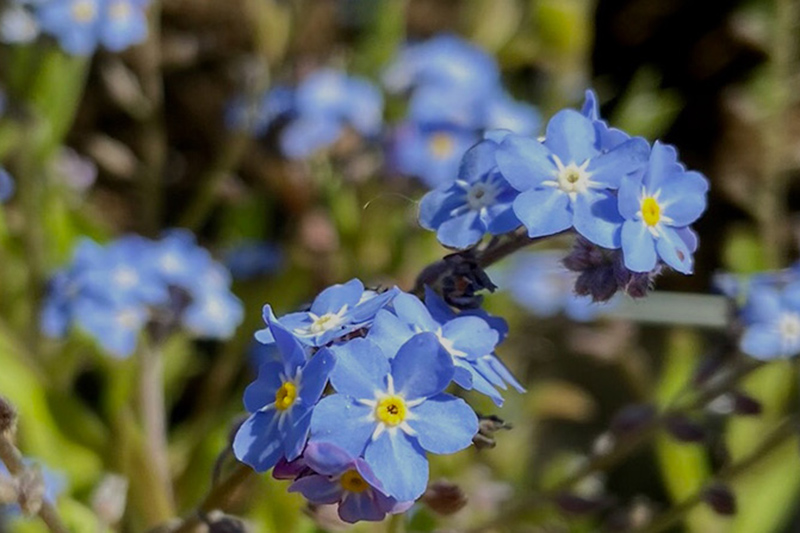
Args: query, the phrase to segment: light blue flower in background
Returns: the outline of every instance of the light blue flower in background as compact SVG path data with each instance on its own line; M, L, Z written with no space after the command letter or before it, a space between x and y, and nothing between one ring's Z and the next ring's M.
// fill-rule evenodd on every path
M396 354L384 354L378 345L367 339L355 339L335 348L336 366L331 375L331 383L338 393L323 398L312 414L310 442L329 442L341 448L353 457L363 456L372 471L380 481L386 494L400 501L414 501L425 491L428 479L428 461L425 453L449 454L468 447L478 429L478 419L472 409L462 400L444 393L455 372L451 357L442 347L434 333L419 333L406 342Z
M800 282L795 280L784 286L756 282L751 285L748 292L748 297L742 312L745 329L740 342L740 347L743 352L757 359L768 360L791 357L800 354Z
M16 187L13 179L9 173L4 169L0 166L0 203L3 203L9 200L14 194Z

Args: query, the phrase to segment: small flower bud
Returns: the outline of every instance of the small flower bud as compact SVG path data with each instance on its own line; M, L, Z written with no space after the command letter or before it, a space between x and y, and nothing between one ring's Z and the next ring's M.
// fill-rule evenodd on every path
M734 515L737 510L736 496L729 487L720 483L716 483L706 488L703 492L703 501L709 505L716 513L726 516Z
M15 409L11 403L5 398L0 396L0 435L13 435L16 428L17 414Z
M489 415L487 416L479 415L479 431L473 438L473 444L479 449L487 449L494 448L496 444L494 438L494 434L500 430L508 430L512 429L512 425L507 423L495 415Z
M422 501L435 512L442 515L451 515L456 513L467 505L468 500L462 489L457 485L445 480L437 480L429 485L422 497Z
M760 415L763 409L760 401L740 391L733 391L731 395L733 399L733 412L739 415L746 416L755 416Z
M610 431L615 435L621 437L629 435L638 431L648 424L655 418L657 411L654 406L646 404L632 404L624 407L615 414L610 425Z
M694 443L703 441L706 437L706 430L696 422L683 415L672 415L666 421L666 428L673 437L681 442Z
M45 486L43 477L40 467L26 468L17 479L18 503L22 512L26 516L33 516L39 513L42 506L45 490Z

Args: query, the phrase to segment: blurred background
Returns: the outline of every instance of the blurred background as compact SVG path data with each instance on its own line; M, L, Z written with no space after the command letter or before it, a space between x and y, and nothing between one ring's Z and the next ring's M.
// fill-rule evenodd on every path
M418 201L428 189L423 180L394 163L396 134L409 115L409 95L385 90L385 73L406 42L458 34L497 59L506 93L532 106L542 126L558 109L581 106L587 87L596 90L604 119L627 132L676 145L682 161L711 180L708 212L694 227L701 237L693 277L670 273L657 279L658 292L712 294L712 275L721 271L743 274L788 266L796 254L800 126L797 5L795 1L513 0L155 0L148 5L148 38L118 52L68 53L48 31L30 41L0 44L0 87L5 95L0 118L0 163L14 179L16 190L2 209L0 235L0 392L18 408L18 448L60 477L59 509L71 531L145 531L191 511L209 490L213 471L231 469L228 439L244 412L240 397L264 354L251 335L263 326L260 309L268 302L282 314L301 307L328 285L359 277L369 286L412 287L419 270L449 252L416 223ZM480 413L497 415L514 427L495 434L496 447L434 459L432 480L447 480L451 507L422 503L412 510L408 531L459 531L482 526L499 531L632 531L693 494L720 468L757 447L766 428L797 402L795 368L784 361L754 373L741 391L758 402L760 416L744 417L718 406L703 406L622 461L585 476L555 503L518 505L577 471L611 438L607 428L617 412L630 404L664 407L690 387L698 365L731 345L724 304L713 306L711 319L690 299L670 299L667 312L687 315L680 325L626 320L612 309L568 316L569 289L550 295L540 267L523 268L512 260L488 272L501 289L486 299L488 310L509 320L511 334L497 352L529 391L508 393L502 409L476 394L464 395ZM70 264L82 237L105 243L131 232L155 239L171 228L186 228L234 276L231 290L242 302L244 319L229 339L209 341L176 329L163 342L168 460L174 495L155 503L136 400L136 360L109 357L91 336L76 329L56 340L40 333L40 311L52 288L52 275ZM269 88L294 86L324 67L368 79L385 94L382 134L369 136L348 131L308 157L288 157L280 139L283 118L262 127L233 120L243 102L257 105ZM728 486L721 505L698 505L674 531L786 532L799 530L800 460L793 440ZM244 518L252 531L332 531L346 529L328 509L308 509L300 496L286 494L286 483L262 474L232 494L228 512ZM43 525L7 509L1 531L43 531ZM0 9L31 9L31 3L5 0ZM533 250L567 250L568 241L554 241ZM724 512L729 492L735 493L735 513ZM365 524L354 531L383 530L385 525ZM7 16L0 26L6 41L11 30Z

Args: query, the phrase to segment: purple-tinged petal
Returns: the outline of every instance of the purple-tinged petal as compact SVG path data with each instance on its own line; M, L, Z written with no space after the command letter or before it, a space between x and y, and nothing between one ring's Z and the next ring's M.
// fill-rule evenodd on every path
M341 486L337 480L332 480L325 476L319 475L310 475L297 480L291 484L288 490L290 492L299 492L309 501L316 504L334 504L340 501L344 492Z
M307 447L304 453L304 457L307 464L311 469L320 474L328 476L336 476L340 475L350 468L354 460L346 451L333 444L326 442L311 442Z

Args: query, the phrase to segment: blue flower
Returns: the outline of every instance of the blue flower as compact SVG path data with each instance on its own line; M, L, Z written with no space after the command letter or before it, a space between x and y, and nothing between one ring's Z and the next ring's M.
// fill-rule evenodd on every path
M655 142L644 175L628 176L623 179L619 191L619 211L624 218L621 239L625 266L635 272L645 272L653 270L660 259L669 266L685 274L691 273L693 268L693 252L697 245L696 236L687 227L701 216L706 208L707 181L700 173L686 170L678 163L676 151L672 147Z
M619 248L621 228L623 220L618 211L613 190L618 188L622 177L640 170L646 162L650 147L644 139L633 138L607 152L601 152L593 122L576 111L563 109L553 117L547 125L544 143L532 138L510 135L506 136L496 154L497 164L502 174L512 186L522 192L514 202L514 212L526 227L531 238L556 234L573 227L582 235L594 243L607 248Z
M43 31L54 36L66 52L76 55L91 55L101 43L109 50L117 52L145 40L147 33L147 23L145 11L149 0L52 0L39 5L37 9L37 18Z
M319 505L330 504L338 504L338 513L343 522L354 523L362 520L369 521L381 521L388 514L404 510L409 505L398 505L397 500L388 496L382 491L380 483L364 459L351 457L347 452L329 443L310 443L306 449L303 456L305 465L315 472L297 479L289 488L289 492L298 492L311 502Z
M12 177L7 171L0 167L0 203L3 203L9 200L13 195L15 191L15 184Z
M38 36L40 32L39 24L31 11L24 5L20 3L12 3L0 11L0 42L11 44L25 44L34 41Z
M390 164L398 173L419 177L430 189L450 185L455 181L462 158L467 150L479 140L479 136L474 130L448 125L423 126L412 122L407 122L396 129L391 137L390 156Z
M478 428L477 416L464 401L444 393L455 372L452 358L442 347L434 333L420 333L406 342L396 354L384 354L378 345L367 339L355 339L335 348L337 363L330 380L337 393L322 399L312 415L311 442L329 442L341 448L353 457L363 457L381 484L386 494L400 501L413 501L424 492L428 478L428 462L425 451L440 454L453 453L469 446Z
M390 302L397 292L395 288L379 294L373 291L366 291L360 280L354 279L344 284L333 285L321 292L313 302L309 311L291 313L283 316L279 319L275 318L270 305L265 306L263 316L268 328L256 332L256 339L266 344L272 343L271 328L274 323L278 323L297 337L299 341L308 346L319 347L370 324L379 310Z
M264 135L277 120L292 113L295 107L295 93L293 89L283 86L276 86L266 92L254 102L250 102L247 97L241 96L234 99L226 109L226 124L229 128L249 131L257 137Z
M419 220L423 227L437 232L437 238L443 245L458 248L466 248L475 244L487 233L498 235L511 231L521 225L511 206L519 193L509 185L497 169L495 154L498 146L496 142L487 139L470 149L464 156L457 179L452 185L440 187L426 194L421 201Z
M590 89L585 92L585 101L580 113L592 121L596 131L596 147L602 152L608 151L622 144L632 137L625 132L616 128L610 127L607 122L600 118L599 105L596 94Z
M148 310L144 306L121 303L114 303L102 302L90 297L81 297L76 302L74 308L74 319L79 327L92 336L104 350L111 355L118 358L125 358L131 356L137 348L139 336L150 315Z
M746 326L740 342L741 351L753 357L762 360L770 360L780 358L786 358L800 354L800 281L794 281L782 287L769 283L756 282L750 285L747 302L741 312Z
M450 316L439 322L416 296L400 292L392 302L392 311L385 309L379 312L367 338L379 346L384 354L396 354L403 344L420 332L429 332L435 334L441 345L451 357L454 367L453 381L466 390L473 389L487 395L498 405L502 405L503 399L494 386L500 386L505 389L505 383L500 380L501 384L494 383L494 371L487 377L483 370L487 366L485 356L494 357L492 353L499 341L499 334L481 317L472 315ZM425 299L436 300L435 292L429 291ZM513 384L518 385L514 379Z
M397 92L420 86L434 86L443 90L462 90L467 87L476 94L487 95L499 84L500 73L496 62L492 56L472 43L454 35L441 35L420 43L410 44L403 49L384 73L383 82L391 90Z
M297 159L311 156L317 151L331 145L341 136L345 127L349 126L363 136L369 137L377 135L381 130L383 109L383 97L376 87L366 80L355 77L348 77L345 73L332 69L323 69L308 76L296 89L292 119L286 126L280 136L281 148L286 156Z
M182 315L182 321L185 326L198 337L221 339L228 339L232 337L244 318L244 311L241 301L232 294L227 289L206 291L202 294L195 296Z
M484 114L482 126L487 130L506 130L519 135L530 136L535 136L541 126L541 115L535 107L527 103L514 100L509 94L499 89L491 98L484 100Z
M282 358L282 362L267 362L260 367L257 380L248 386L244 395L244 405L251 414L238 430L232 447L237 458L259 472L269 470L282 458L291 461L300 456L306 444L313 410L324 390L335 361L332 353L326 349L318 351L310 360L306 360L304 348L293 335L279 324L273 323L270 329Z

